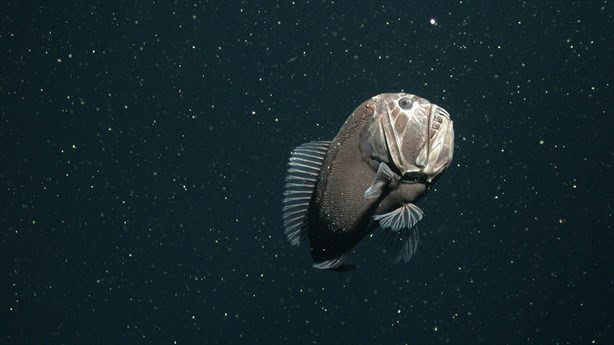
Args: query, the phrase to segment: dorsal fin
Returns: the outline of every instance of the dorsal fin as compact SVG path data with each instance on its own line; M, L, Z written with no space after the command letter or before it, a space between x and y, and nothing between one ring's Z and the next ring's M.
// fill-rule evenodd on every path
M320 170L331 141L313 141L299 146L292 151L289 161L283 203L283 210L284 231L288 239L292 245L299 245L301 240L307 235L308 211L311 199L319 178Z

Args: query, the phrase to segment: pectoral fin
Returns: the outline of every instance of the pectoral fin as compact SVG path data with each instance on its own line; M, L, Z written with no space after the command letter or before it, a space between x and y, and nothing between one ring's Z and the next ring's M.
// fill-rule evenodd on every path
M417 226L410 229L404 229L395 232L382 230L378 231L378 235L381 239L382 245L395 256L394 262L397 263L404 262L408 262L415 253L416 253L419 239L419 231Z
M411 229L417 222L421 220L424 214L421 209L412 203L408 203L388 213L373 216L374 218L379 224L381 228L393 231L399 231L404 228Z
M377 215L373 218L379 223L378 231L382 237L384 244L389 250L395 254L395 263L406 262L416 253L419 237L419 231L416 225L422 218L424 214L420 208L413 204L409 203L400 207L393 211L381 215Z
M385 162L381 162L379 166L375 177L373 181L369 187L364 193L364 197L369 200L376 199L381 196L387 184L393 179L395 175L393 171L389 167Z

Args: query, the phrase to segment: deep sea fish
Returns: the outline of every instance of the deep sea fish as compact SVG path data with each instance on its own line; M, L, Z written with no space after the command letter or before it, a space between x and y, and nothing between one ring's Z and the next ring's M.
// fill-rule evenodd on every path
M348 118L332 141L312 141L297 147L291 153L287 175L283 203L283 222L286 236L292 245L299 245L301 241L308 239L314 268L342 271L356 267L347 263L348 259L356 245L366 236L377 231L381 233L396 262L407 262L416 251L419 237L417 224L423 216L423 211L415 204L428 190L452 160L454 145L453 122L446 110L420 97L404 93L384 93L371 98L359 105Z

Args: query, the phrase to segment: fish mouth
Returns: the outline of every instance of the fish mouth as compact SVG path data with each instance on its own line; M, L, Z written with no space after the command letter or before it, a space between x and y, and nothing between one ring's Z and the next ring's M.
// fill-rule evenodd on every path
M444 109L434 104L433 104L430 111L429 115L428 124L429 122L428 128L428 132L427 134L429 139L432 140L435 135L442 125L445 120L443 119L451 120L450 114Z
M426 138L429 138L426 141L426 158L425 165L428 161L428 157L430 157L430 153L432 148L432 143L433 139L437 133L443 121L442 115L444 117L446 113L449 118L449 114L447 112L443 113L440 107L432 103L431 105L427 121L426 132Z
M427 177L427 181L430 182L438 175L449 165L453 155L453 143L454 139L453 124L449 113L444 109L432 103L428 118L428 124L426 128L426 143L417 161L421 163L417 165L422 167L422 171Z
M449 147L453 140L449 138L453 134L452 121L448 112L444 109L431 103L427 119L427 123L425 130L425 141L424 145L415 161L416 166L420 168L421 172L426 175L429 182L445 168L451 158L451 150ZM444 156L440 158L443 148L447 148ZM447 159L445 155L450 155Z

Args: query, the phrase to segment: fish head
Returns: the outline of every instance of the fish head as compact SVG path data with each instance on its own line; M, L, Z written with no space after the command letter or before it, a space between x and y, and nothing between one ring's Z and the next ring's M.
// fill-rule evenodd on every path
M378 95L367 101L365 106L373 112L371 116L361 133L361 149L363 158L372 164L382 162L388 163L404 179L425 181L429 183L443 171L451 162L454 149L454 136L453 123L448 112L441 107L415 95L404 93L387 93Z

